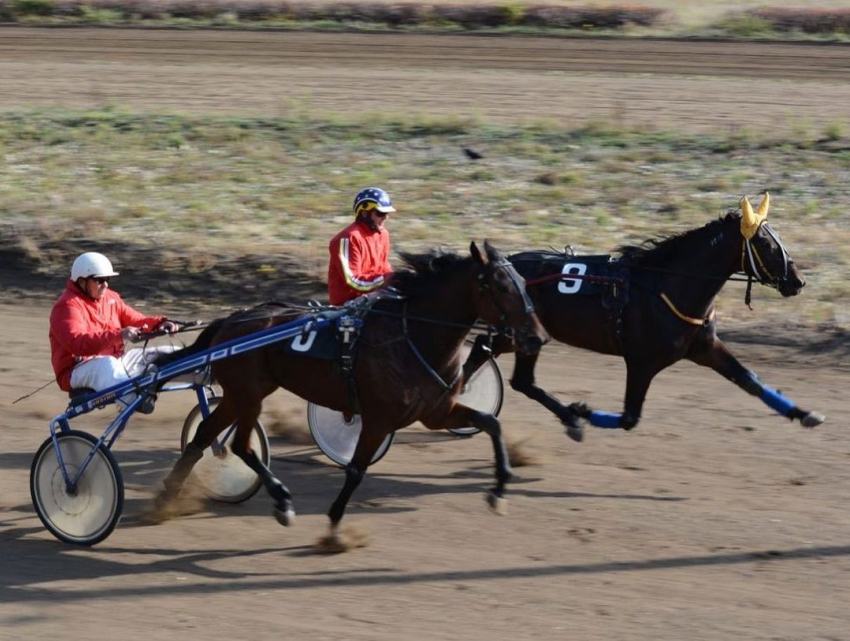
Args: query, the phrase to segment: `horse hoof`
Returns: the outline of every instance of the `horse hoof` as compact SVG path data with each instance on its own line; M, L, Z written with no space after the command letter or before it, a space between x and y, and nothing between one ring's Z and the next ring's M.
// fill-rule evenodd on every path
M810 412L801 419L801 423L804 427L811 428L816 427L824 422L826 417L824 415L817 412Z
M507 515L508 509L508 503L506 498L497 495L492 490L487 493L487 503L496 515L503 516Z
M566 432L567 436L576 442L582 442L584 437L583 425L577 424L566 424Z
M288 527L294 524L295 518L295 510L289 507L282 509L275 507L273 513L278 522L285 527Z

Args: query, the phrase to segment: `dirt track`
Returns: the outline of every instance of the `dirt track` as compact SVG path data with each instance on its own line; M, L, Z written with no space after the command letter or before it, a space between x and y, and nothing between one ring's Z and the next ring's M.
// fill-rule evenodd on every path
M719 127L787 128L847 123L850 99L850 47L844 46L621 40L270 32L0 28L0 109L38 106L82 107L112 105L144 110L275 116L289 113L344 114L363 112L442 114L502 121L549 118L570 123L603 119L621 123L668 126L698 131Z
M192 401L181 393L162 398L154 415L137 417L116 448L128 488L124 520L110 538L95 549L75 549L56 542L41 526L31 507L27 483L31 457L47 433L47 421L66 401L54 386L12 407L10 401L49 379L45 307L5 307L0 314L8 341L0 379L0 487L0 639L113 638L117 629L124 638L388 639L846 639L850 570L850 478L846 432L848 371L807 368L804 357L768 346L735 345L740 356L767 380L806 406L829 414L828 422L814 432L792 425L712 373L687 364L663 372L651 390L643 423L634 433L591 431L583 445L574 444L542 409L509 391L502 419L512 439L531 437L523 448L541 464L517 469L506 518L489 514L482 497L492 478L492 449L484 437L461 441L414 427L400 435L386 458L373 468L349 509L348 524L372 536L369 546L341 556L315 556L311 548L326 527L325 512L342 483L342 472L328 463L314 446L273 442L273 468L294 492L300 520L287 531L275 522L264 494L240 506L201 505L197 514L149 527L139 520L155 487L174 460L180 424ZM538 380L564 398L581 398L609 411L620 408L624 369L617 359L594 356L548 346ZM284 417L292 424L304 425L303 403L278 392L267 404L266 422ZM83 418L76 427L102 431L109 409Z
M50 380L45 305L0 305L5 340L0 382L0 640L145 638L150 639L551 639L612 640L849 639L847 605L850 600L850 447L847 440L850 376L836 356L790 350L802 337L764 328L774 344L733 344L741 359L803 406L828 414L828 422L813 432L791 424L709 371L682 364L660 375L651 389L642 424L634 433L591 431L583 445L573 444L543 409L509 391L502 423L541 464L517 469L507 517L490 515L482 498L492 479L492 450L485 438L459 440L414 428L400 435L388 456L371 470L349 510L347 522L372 534L369 547L329 558L311 553L343 476L311 446L273 441L273 469L293 490L300 521L286 531L272 519L265 495L240 506L202 505L198 513L152 527L140 522L151 492L175 459L180 425L192 402L186 397L162 398L154 415L137 417L115 448L128 486L124 520L109 539L91 551L62 546L45 531L32 510L27 485L31 457L47 433L47 423L67 402L55 386L13 406L10 401ZM372 61L354 57L353 43L367 36L185 32L2 29L0 33L0 107L125 105L135 109L273 115L297 109L329 113L376 110L476 114L504 121L543 116L577 122L600 116L631 122L658 122L696 131L720 125L768 127L848 121L850 48L581 41L381 36ZM622 404L624 369L620 361L549 346L539 369L540 384L566 399L582 399L611 412ZM278 393L268 402L266 418L304 426L303 403ZM74 424L92 432L101 430L110 416L106 409Z

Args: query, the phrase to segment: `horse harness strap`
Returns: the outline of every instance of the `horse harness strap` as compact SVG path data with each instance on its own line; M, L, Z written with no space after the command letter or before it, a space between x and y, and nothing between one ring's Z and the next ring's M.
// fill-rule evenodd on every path
M460 368L450 383L446 383L440 375L431 366L415 345L409 335L408 328L407 303L405 303L403 310L402 323L404 336L411 350L432 378L436 380L442 388L443 392L437 403L441 402L445 395L451 392L462 375L462 368Z
M530 297L526 289L520 281L520 277L511 261L505 259L494 263L488 263L494 273L500 269L504 269L507 275L521 295L526 315L530 316L535 313L535 309ZM492 293L490 289L490 285L485 281L485 274L481 273L478 277L480 290L489 294L494 305L499 313L503 331L507 334L509 333L507 319L507 315L497 299Z
M715 312L712 308L711 312L704 318L697 318L685 315L681 312L664 292L660 292L659 295L664 302L677 318L687 323L697 326L703 326L709 323L713 319Z

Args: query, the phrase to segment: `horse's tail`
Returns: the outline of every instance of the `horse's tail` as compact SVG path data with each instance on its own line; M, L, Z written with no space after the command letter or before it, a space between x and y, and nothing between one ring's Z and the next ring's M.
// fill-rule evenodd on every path
M221 318L213 321L203 330L194 343L187 347L173 352L163 354L159 356L154 360L153 364L159 367L166 365L177 360L185 358L210 347L213 339L224 323L227 318Z

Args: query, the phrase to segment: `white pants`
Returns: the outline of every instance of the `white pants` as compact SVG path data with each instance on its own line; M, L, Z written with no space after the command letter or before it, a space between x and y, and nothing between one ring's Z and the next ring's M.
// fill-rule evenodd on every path
M180 348L170 345L131 349L119 358L111 356L99 356L93 357L75 366L71 373L71 389L84 388L90 388L99 391L128 380L143 373L146 367L162 354L172 352ZM130 393L123 396L119 401L124 407L135 399L135 393Z

